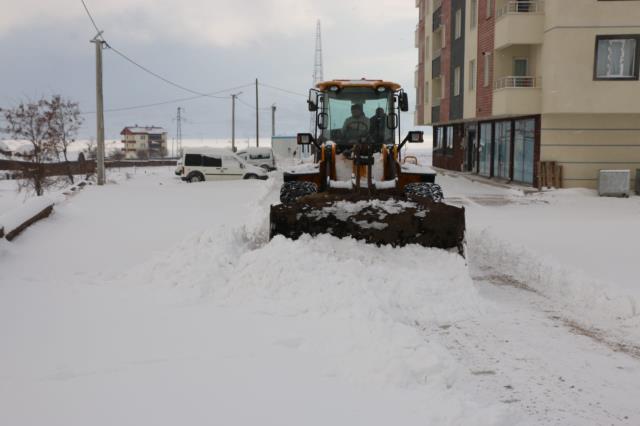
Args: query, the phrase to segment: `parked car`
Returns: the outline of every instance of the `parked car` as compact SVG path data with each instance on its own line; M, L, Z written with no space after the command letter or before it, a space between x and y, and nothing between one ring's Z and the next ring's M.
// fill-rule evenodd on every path
M274 154L271 148L267 147L251 147L237 153L240 158L242 158L248 163L257 166L261 167L267 171L271 171L276 169Z
M197 149L195 150L185 150L181 161L182 163L181 180L189 182L199 182L213 180L256 179L260 179L264 180L268 178L266 171L259 167L249 164L229 150L223 149Z

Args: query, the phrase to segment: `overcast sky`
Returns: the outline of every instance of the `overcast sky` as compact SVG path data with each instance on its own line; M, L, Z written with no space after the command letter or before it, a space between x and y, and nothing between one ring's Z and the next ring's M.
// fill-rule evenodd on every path
M262 83L305 94L312 83L316 20L323 21L324 78L383 78L401 83L408 91L413 109L415 102L413 79L417 56L413 38L418 17L414 0L85 0L109 44L144 66L179 84L198 92L209 93L252 83L258 77ZM80 138L95 137L95 60L93 45L88 42L96 33L79 0L3 0L0 15L0 106L9 107L24 99L35 99L56 94L78 101L87 119ZM218 94L224 99L202 98L147 108L105 113L107 139L116 139L124 125L162 125L174 136L176 108L184 107L183 137L188 138L230 138L230 91ZM192 97L190 93L171 86L145 73L107 49L104 53L105 109L114 109ZM294 134L309 128L305 98L261 87L261 134L270 135L270 104L277 104L277 134ZM255 112L241 102L237 107L237 135L244 139L255 136ZM255 105L255 91L248 86L240 97L246 104ZM404 118L403 129L412 126L412 114Z

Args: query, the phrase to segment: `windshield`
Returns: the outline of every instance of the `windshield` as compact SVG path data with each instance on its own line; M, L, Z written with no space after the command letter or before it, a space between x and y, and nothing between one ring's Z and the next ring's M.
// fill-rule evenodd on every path
M387 128L387 117L392 107L393 92L388 90L381 92L368 88L346 88L337 92L327 92L324 111L328 116L328 128L322 131L322 135L325 140L331 140L340 145L348 145L365 142L379 144L392 144L394 140L394 130Z

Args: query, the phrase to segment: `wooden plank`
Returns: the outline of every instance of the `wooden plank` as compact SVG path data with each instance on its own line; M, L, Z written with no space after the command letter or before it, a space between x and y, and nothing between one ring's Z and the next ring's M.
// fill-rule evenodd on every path
M53 204L48 206L37 214L26 221L16 228L10 231L6 235L6 240L12 241L20 234L30 226L39 221L48 217L52 213L53 209Z

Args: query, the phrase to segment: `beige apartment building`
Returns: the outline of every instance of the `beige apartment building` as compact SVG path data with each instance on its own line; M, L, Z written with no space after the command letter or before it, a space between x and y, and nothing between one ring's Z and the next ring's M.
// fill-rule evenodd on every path
M486 177L535 186L539 184L539 163L552 161L562 166L562 186L596 188L600 169L631 169L632 180L640 166L640 0L415 0L421 14L416 33L416 45L419 49L419 62L416 72L417 103L416 124L434 126L434 166L475 173Z
M151 158L162 158L167 156L167 133L163 128L151 126L143 127L136 126L124 128L121 133L124 153L126 159L137 159L142 157Z

